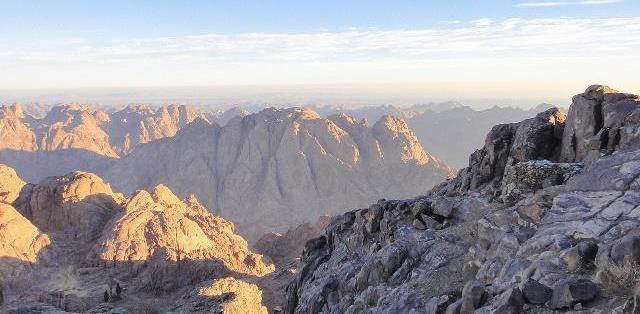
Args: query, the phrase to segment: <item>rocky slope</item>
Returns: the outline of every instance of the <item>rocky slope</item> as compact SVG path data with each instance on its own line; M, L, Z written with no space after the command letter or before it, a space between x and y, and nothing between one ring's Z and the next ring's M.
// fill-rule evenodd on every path
M118 189L127 192L140 188L148 188L163 183L184 197L192 192L209 208L237 225L240 232L252 240L269 231L284 231L313 217L341 212L347 208L361 205L385 195L404 197L421 192L446 178L450 171L446 165L424 151L414 135L403 120L385 116L371 127L343 114L323 118L313 111L302 108L277 109L269 108L258 113L232 119L224 127L199 120L180 131L175 137L162 139L142 146L117 162L104 175Z
M334 218L323 235L306 243L298 271L287 289L285 313L410 313L516 313L525 312L548 313L583 310L595 313L632 312L634 304L634 290L640 282L638 275L640 227L637 212L640 206L640 98L602 86L593 86L575 97L567 116L553 108L523 122L495 126L487 136L484 147L471 155L468 167L461 170L457 177L438 186L423 196L406 200L380 201L368 208L355 210Z
M69 312L103 312L132 313L178 309L186 313L205 302L221 308L243 312L256 310L267 311L262 304L262 292L254 282L274 272L274 266L260 255L250 251L245 240L235 234L233 224L212 214L193 197L180 200L167 187L158 186L149 192L139 191L129 198L113 191L110 186L93 173L74 172L64 176L49 178L38 184L3 184L2 187L13 195L19 190L19 195L12 204L0 203L0 272L4 304L0 303L0 311L12 313ZM0 169L12 174L11 169L3 165ZM197 286L203 286L201 290L193 290ZM265 278L260 284L269 284Z

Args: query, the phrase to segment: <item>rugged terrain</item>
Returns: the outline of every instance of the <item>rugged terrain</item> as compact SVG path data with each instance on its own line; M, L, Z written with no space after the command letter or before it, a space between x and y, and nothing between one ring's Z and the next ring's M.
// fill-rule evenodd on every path
M41 119L25 113L20 104L0 107L0 160L15 167L24 178L31 181L38 181L46 177L81 169L97 172L118 157L126 154L141 144L176 134L178 130L197 118L206 119L204 115L187 106L172 105L155 108L139 105L131 105L117 111L109 113L85 105L71 104L54 106Z
M353 109L338 107L320 107L318 111L328 115L339 112L346 113L358 119L366 119L370 121L376 121L384 115L391 115L405 120L425 149L445 162L450 166L459 169L465 167L468 162L468 157L474 150L483 145L485 134L489 132L494 125L517 122L535 115L552 107L546 103L527 110L519 108L494 106L488 109L477 110L456 102L445 102L443 103L419 104L404 108L390 105L378 106L367 106Z
M234 222L241 234L251 241L268 232L280 232L323 215L340 213L350 208L364 205L383 196L404 197L422 193L448 177L451 171L446 165L426 152L403 120L386 115L372 126L343 114L324 118L310 109L300 108L279 109L267 108L257 113L232 119L223 127L199 119L178 132L176 136L155 141L140 147L116 162L103 175L116 189L129 193L140 188L149 188L163 183L180 195L195 194L202 203L219 215Z
M637 311L637 286L640 282L640 222L637 218L640 205L640 98L635 95L620 93L608 87L595 85L575 97L567 115L556 109L550 109L522 122L495 126L487 135L484 146L471 155L468 166L460 171L458 176L439 185L423 196L404 200L381 200L367 208L350 211L333 219L323 235L307 242L295 278L288 287L285 308L286 313L515 313L525 312L544 313L566 312L619 313Z
M2 107L0 113L0 161L12 166L28 181L37 182L47 177L78 170L99 174L118 190L130 194L139 189L151 189L162 183L183 198L193 193L211 211L234 222L243 236L252 242L266 232L280 232L323 215L340 213L349 208L366 205L372 199L383 197L405 197L422 193L451 175L451 168L424 150L404 120L385 115L372 126L343 114L336 114L326 118L309 109L299 108L280 109L270 108L251 114L236 108L223 113L201 114L186 106L168 106L155 109L139 105L131 105L114 112L106 112L75 104L56 106L43 118L35 118L27 114L18 105Z
M172 311L183 313L205 310L212 312L222 310L226 313L267 313L262 301L262 290L256 284L269 284L268 276L275 271L274 265L261 255L251 252L245 240L236 234L232 223L213 215L192 196L182 200L162 184L149 191L140 190L129 197L113 192L110 186L93 173L75 172L63 176L47 178L38 184L24 184L10 168L0 164L3 183L0 187L0 252L1 312L6 313L62 313L66 312L115 313L152 313L160 311Z

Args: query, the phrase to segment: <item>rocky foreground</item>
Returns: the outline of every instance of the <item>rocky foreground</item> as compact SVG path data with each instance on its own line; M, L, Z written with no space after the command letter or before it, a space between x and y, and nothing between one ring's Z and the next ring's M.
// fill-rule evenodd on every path
M91 173L75 172L59 177L51 177L38 184L25 184L11 168L0 164L0 171L3 175L0 188L0 310L4 313L153 313L171 311L178 313L207 312L242 313L267 313L267 308L262 303L272 305L270 300L262 301L262 289L257 284L269 284L269 276L275 269L273 264L249 249L245 240L236 234L232 223L213 215L192 196L182 200L162 184L149 191L142 190L129 197L116 193L99 177Z
M604 86L593 86L575 97L567 115L554 108L522 122L495 126L487 136L484 147L471 155L468 167L461 170L457 177L438 186L423 196L406 200L381 200L368 208L355 210L334 218L322 235L306 243L295 279L288 286L284 309L288 313L551 313L562 312L625 313L640 311L636 298L640 275L640 140L640 97L622 93Z

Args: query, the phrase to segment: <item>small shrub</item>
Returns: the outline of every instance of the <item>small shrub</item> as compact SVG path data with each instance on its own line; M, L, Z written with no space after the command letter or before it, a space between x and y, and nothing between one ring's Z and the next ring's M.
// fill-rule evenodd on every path
M633 262L625 261L622 266L614 265L610 267L608 271L613 278L620 287L628 291L633 291L636 287L640 281L640 264Z

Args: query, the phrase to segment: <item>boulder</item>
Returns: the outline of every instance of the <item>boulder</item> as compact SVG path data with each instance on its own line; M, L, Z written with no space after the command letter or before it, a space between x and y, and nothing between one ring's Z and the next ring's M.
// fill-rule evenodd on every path
M483 303L486 296L485 286L481 282L475 281L469 281L464 287L462 293L462 301L460 311L463 314L472 313Z
M640 236L633 235L629 235L624 237L619 241L612 246L610 253L610 257L612 261L620 266L627 262L633 264L640 263Z
M15 170L3 164L0 164L0 203L5 203L10 204L14 202L18 197L25 183L17 174Z
M591 281L586 279L569 279L557 285L553 288L553 293L549 306L554 309L562 309L571 307L578 303L590 301L596 298L599 294L599 287Z
M522 292L524 299L527 303L534 304L544 304L551 299L553 294L553 290L547 286L535 280L530 278L522 284Z
M495 305L495 313L506 314L517 314L522 313L524 304L523 294L519 288L515 287L514 288L510 288L504 292L499 296L497 301Z
M454 205L452 201L446 197L442 196L435 198L432 202L432 213L436 215L440 216L444 218L451 218L454 210Z

